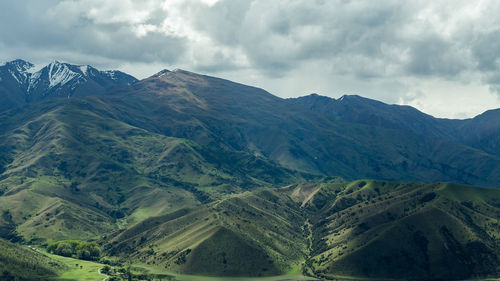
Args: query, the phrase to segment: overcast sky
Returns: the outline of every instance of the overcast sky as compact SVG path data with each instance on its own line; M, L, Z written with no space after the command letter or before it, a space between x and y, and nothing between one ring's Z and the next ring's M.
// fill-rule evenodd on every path
M280 97L293 97L316 93L337 98L345 94L356 94L390 103L408 104L437 117L460 118L472 117L488 109L500 108L500 1L420 1L272 0L184 0L60 0L18 0L14 1L0 1L0 61L22 58L37 64L46 64L54 59L77 64L89 64L102 69L119 69L140 78L145 78L161 70L178 68L220 77L263 88Z

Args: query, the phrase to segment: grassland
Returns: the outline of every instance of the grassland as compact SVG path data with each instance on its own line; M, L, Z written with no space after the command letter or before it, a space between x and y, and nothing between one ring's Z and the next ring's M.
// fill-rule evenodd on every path
M168 271L164 269L158 267L145 264L136 263L132 265L132 271L138 274L145 273L152 274L150 275L155 276L169 275L172 280L179 281L219 281L217 280L226 281L247 281L245 280L254 281L285 281L283 280L292 281L317 280L317 279L312 277L304 276L298 272L290 272L286 274L277 276L257 277L235 277L213 276L193 275L181 274L174 272Z
M87 261L71 258L54 255L45 253L47 256L65 265L67 270L53 280L68 281L98 281L103 280L108 276L103 274L98 271L104 266L103 264Z

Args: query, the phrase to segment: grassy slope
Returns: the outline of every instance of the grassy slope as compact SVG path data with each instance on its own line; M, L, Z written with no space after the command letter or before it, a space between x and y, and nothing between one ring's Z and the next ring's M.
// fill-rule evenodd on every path
M245 193L214 202L196 210L185 210L161 217L148 219L110 237L106 252L122 256L127 261L144 264L183 273L218 276L254 276L279 275L289 271L304 259L306 248L301 226L305 220L299 210L299 205L280 192L264 191L255 193Z
M46 280L54 278L67 269L64 264L48 257L42 254L26 248L24 248L1 239L0 240L0 280L13 280L9 278L16 280Z
M319 212L314 227L313 258L308 262L319 276L357 276L361 277L427 279L431 278L460 279L498 274L500 263L499 257L500 227L498 220L500 216L500 192L495 189L489 189L443 183L439 184L429 184L416 183L408 184L373 181L357 181L345 186L340 184L323 187L307 207Z
M129 223L185 207L194 206L232 193L265 185L275 186L294 181L303 181L303 174L284 169L261 158L244 153L201 146L191 141L158 135L94 113L88 109L89 103L73 100L72 102L52 101L31 106L18 112L11 112L14 116L6 115L0 116L0 124L6 124L0 130L0 160L3 169L0 178L0 211L8 212L0 221L4 226L17 226L17 234L28 240L35 239L57 240L66 238L88 239L117 228L116 219L124 218Z

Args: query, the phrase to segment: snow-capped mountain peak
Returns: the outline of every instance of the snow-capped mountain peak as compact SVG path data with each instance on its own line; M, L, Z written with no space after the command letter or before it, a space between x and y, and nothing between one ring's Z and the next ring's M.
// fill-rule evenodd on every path
M26 83L27 80L29 75L27 73L28 70L34 67L34 65L33 64L23 60L18 59L6 63L1 67L8 73L9 73L12 78L18 82L16 83L22 84Z
M33 67L35 65L31 63L20 59L17 59L9 62L7 62L3 65L6 66L12 69L14 69L20 72L25 71Z
M57 97L84 96L94 94L101 94L117 87L121 87L129 85L137 81L134 77L119 71L101 71L88 65L75 65L58 61L54 61L47 65L40 68L29 62L22 60L16 60L0 65L0 87L0 103L2 102L2 88L7 89L11 93L15 92L19 93L19 99L16 104L38 100L53 96ZM1 104L0 105L0 112L2 109Z

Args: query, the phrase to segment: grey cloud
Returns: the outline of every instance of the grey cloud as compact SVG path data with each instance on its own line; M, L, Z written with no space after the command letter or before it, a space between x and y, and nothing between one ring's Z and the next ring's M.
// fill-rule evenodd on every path
M449 34L421 15L428 9L435 9L434 13L444 21L449 14L439 5L434 6L429 2L375 1L287 1L283 2L267 1L244 1L224 0L211 7L201 7L195 11L193 18L196 27L218 43L227 46L241 48L249 59L252 66L268 75L282 76L302 63L313 60L321 61L323 65L330 66L339 74L365 78L405 76L432 76L447 79L463 79L464 73L471 72L484 73L498 68L498 58L500 42L498 24L496 30L484 34L474 29L474 41L466 33L457 28ZM464 16L465 22L457 23L464 27L471 24ZM451 26L455 23L443 23Z
M151 32L140 38L138 38L127 29L122 27L118 24L107 24L94 27L81 29L78 37L73 39L71 43L73 48L85 53L99 54L105 57L117 60L123 60L131 62L148 62L159 61L167 63L171 63L176 61L177 57L181 55L187 42L181 38L168 38L163 34L156 32Z
M244 30L243 26L244 22L253 1L239 0L234 0L232 1L225 1L216 3L213 7L198 5L197 4L193 7L189 7L192 13L190 19L195 28L206 33L215 41L228 46L239 44L241 39L248 35L240 32Z
M483 75L483 79L489 86L491 91L496 93L500 98L500 28L489 32L482 32L471 37L471 42L473 42L471 49L478 69Z
M250 4L246 1L222 1L211 7L206 7L197 10L195 17L197 27L219 43L230 46L237 46L243 49L252 63L261 70L276 75L286 72L305 60L318 59L332 62L343 56L383 57L390 62L398 58L385 57L383 45L400 48L397 30L405 17L410 11L409 6L394 2L387 5L381 5L377 3L366 2L362 5L349 2L328 1L316 6L312 1L290 1L286 4L266 1L254 1ZM349 61L348 64L339 68L349 68Z
M410 56L411 58L407 66L407 71L412 74L421 75L436 75L446 77L451 77L456 76L468 68L467 61L467 50L462 49L453 42L444 39L437 35L429 35L424 38L420 38L414 42L410 49Z
M494 92L500 99L500 71L493 71L486 74L484 79L485 81L489 86L490 91Z
M79 10L72 11L58 10L53 9L60 1L13 1L0 3L0 24L9 28L0 28L0 41L8 48L14 49L24 48L32 48L34 52L45 52L62 53L98 57L108 60L132 62L153 62L158 61L166 63L174 63L183 53L187 42L185 38L170 36L160 32L150 32L139 38L133 31L131 26L125 22L111 23L100 23L91 18L87 17ZM150 22L157 23L163 20L160 12L155 12L150 19Z

